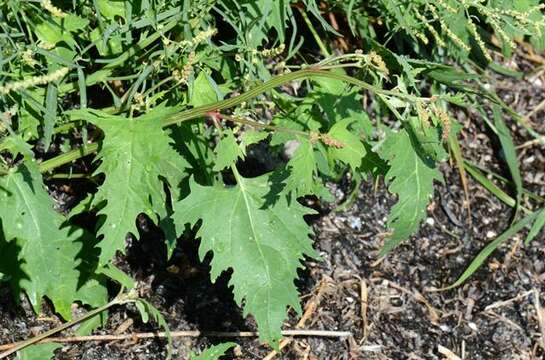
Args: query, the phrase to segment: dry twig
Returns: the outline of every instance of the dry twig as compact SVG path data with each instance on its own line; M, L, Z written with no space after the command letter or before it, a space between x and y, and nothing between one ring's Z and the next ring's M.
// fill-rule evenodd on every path
M517 301L521 300L526 297L533 293L532 289L529 291L525 292L518 295L517 296L510 299L495 302L485 307L484 312L489 311L495 308L502 307L510 304Z
M533 290L534 306L536 310L541 336L541 345L544 350L545 350L545 315L541 307L540 299L539 296L540 294L538 290L534 288Z
M360 299L361 305L360 305L362 321L363 331L363 337L362 341L366 341L368 334L368 320L367 316L368 304L368 290L366 282L364 279L360 279Z
M460 360L462 359L453 352L447 348L441 345L438 345L438 352L442 354L448 360Z
M167 332L147 332L145 333L136 333L113 335L95 335L67 337L51 337L43 339L36 343L48 343L52 342L65 343L69 343L93 341L133 340L155 338L167 338ZM200 336L229 338L236 337L258 337L260 333L251 331L241 332L202 332L197 330L193 331L171 331L169 335L173 338L182 337L202 337ZM348 331L339 331L317 330L310 329L308 330L285 330L281 332L283 336L323 337L338 338L349 337L352 333ZM0 351L7 350L17 346L21 343L19 342L8 344L0 345Z

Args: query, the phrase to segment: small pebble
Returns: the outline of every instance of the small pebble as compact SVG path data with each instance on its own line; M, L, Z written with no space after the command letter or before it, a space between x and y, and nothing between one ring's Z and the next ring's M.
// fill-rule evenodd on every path
M429 226L434 226L435 224L435 220L433 218L429 217L426 220L426 224L431 225Z
M401 298L397 297L392 297L389 299L390 304L395 307L401 307L403 304L403 300Z
M489 239L495 238L496 237L496 233L494 231L490 230L488 232L487 230L486 237Z
M534 156L530 156L526 158L523 161L524 164L529 164L534 162L535 158Z
M361 220L359 217L351 216L348 218L349 224L349 225L352 229L359 230L357 231L361 230L362 224Z

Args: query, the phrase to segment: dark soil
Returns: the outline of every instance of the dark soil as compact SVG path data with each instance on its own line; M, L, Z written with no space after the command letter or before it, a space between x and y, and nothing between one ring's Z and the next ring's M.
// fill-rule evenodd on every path
M464 205L464 193L457 170L446 163L442 168L446 182L437 185L434 200L430 205L427 218L419 232L381 261L376 260L386 234L385 221L395 199L386 190L384 184L363 183L356 201L347 211L337 212L321 204L323 215L313 221L316 247L322 257L321 261L308 261L298 284L303 305L320 293L318 306L308 319L305 328L350 331L352 336L346 339L329 339L314 337L297 337L277 359L430 359L447 358L445 348L463 359L542 359L544 353L534 297L537 293L545 304L545 236L541 233L530 246L523 246L524 231L505 242L475 275L458 288L446 291L431 291L452 284L480 250L511 224L513 211L469 178L470 219ZM119 258L118 265L138 280L140 294L161 310L172 330L229 331L256 330L252 319L244 319L227 286L229 275L225 274L213 285L209 279L207 262L199 262L196 252L199 243L188 237L181 240L172 260L166 264L162 259L159 233L142 217L140 241L130 241L127 257ZM106 343L87 342L67 345L56 352L57 359L165 359L165 341L161 340L132 340ZM25 298L17 307L6 288L0 288L0 342L5 343L28 338L60 323L46 303L41 317L36 317ZM464 156L474 162L507 177L508 173L497 141L477 115L458 111L458 121L464 126L460 136ZM515 123L508 122L514 131L515 143L523 146L518 150L525 188L541 196L545 196L545 149L537 143L527 144L532 138ZM261 359L272 350L255 339L237 338L224 339L203 336L199 338L174 338L174 359L187 359L189 350L198 350L215 343L231 339L240 345L230 356L237 359ZM540 74L522 81L499 77L496 81L505 100L521 113L526 114L542 100L544 76ZM112 334L123 324L131 324L123 333L155 331L156 324L142 324L136 309L129 305L112 309L106 326L95 334ZM542 111L530 119L536 132L545 133ZM338 200L342 201L346 195L342 186L331 186ZM292 313L284 328L293 329L299 317Z

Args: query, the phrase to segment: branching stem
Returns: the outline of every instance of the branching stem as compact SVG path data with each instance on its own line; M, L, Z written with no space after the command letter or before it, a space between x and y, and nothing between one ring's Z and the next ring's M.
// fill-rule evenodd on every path
M438 98L430 98L420 97L391 90L385 90L353 77L323 69L318 65L277 76L259 85L240 95L213 103L182 111L165 118L161 120L161 126L165 127L202 117L209 113L216 112L228 109L254 98L265 92L284 84L297 80L316 78L327 78L342 81L383 96L389 96L396 97L411 103L420 102L431 102ZM96 143L90 143L82 147L57 156L40 164L40 171L44 173L83 157L97 151L100 146ZM338 64L336 65L327 65L327 69L345 66L347 64Z

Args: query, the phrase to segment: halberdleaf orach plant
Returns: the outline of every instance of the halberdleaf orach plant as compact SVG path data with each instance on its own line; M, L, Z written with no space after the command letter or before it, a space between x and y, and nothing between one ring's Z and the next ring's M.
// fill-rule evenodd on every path
M385 256L418 230L434 193L434 183L443 181L440 167L451 155L463 176L468 172L479 180L479 170L465 166L456 143L459 126L450 114L451 108L476 108L486 117L486 107L494 106L494 121L487 120L501 142L517 194L513 206L522 217L477 258L455 285L468 278L504 238L526 226L532 226L528 242L543 228L545 213L522 208L523 189L513 143L501 116L508 115L540 140L528 124L484 85L483 68L502 68L493 61L497 52L509 57L521 39L527 38L537 49L545 46L543 6L539 1L424 0L328 1L221 0L141 1L34 1L0 0L0 273L17 300L24 292L37 313L45 297L63 320L71 321L74 302L90 310L88 332L102 323L94 315L114 305L134 303L146 319L151 315L163 328L168 326L158 311L135 294L135 282L115 266L116 257L125 252L127 236L138 237L136 218L143 213L162 230L166 245L165 259L171 256L180 235L193 233L202 261L209 255L212 280L230 270L230 284L237 304L255 319L261 340L277 350L288 309L302 310L295 281L306 259L320 259L312 244L313 232L306 216L317 213L302 200L309 197L332 201L327 183L349 178L355 192L363 178L384 179L389 191L397 197L387 222L387 235L380 256ZM332 49L321 39L342 37L320 14L324 7L345 14L352 36L362 40L362 49ZM59 212L49 185L54 178L74 187L86 182L77 202ZM247 156L258 143L281 160L258 174L245 170ZM57 347L43 344L25 350L48 358ZM117 282L123 292L109 302L106 283ZM306 42L316 43L319 51L311 54L300 49ZM213 351L217 358L233 345L228 344ZM93 217L92 225L80 224L81 215Z

